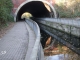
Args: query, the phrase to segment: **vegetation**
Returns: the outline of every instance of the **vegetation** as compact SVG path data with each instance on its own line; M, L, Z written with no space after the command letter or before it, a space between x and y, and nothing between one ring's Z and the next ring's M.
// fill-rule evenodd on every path
M76 17L80 17L80 0L63 0L59 1L61 0L56 0L56 3L54 7L55 7L57 12L59 13L60 17L65 18L65 17L69 18Z
M8 21L12 21L13 19L12 14L11 16L11 12L13 5L11 0L0 0L0 29L3 25L7 25Z

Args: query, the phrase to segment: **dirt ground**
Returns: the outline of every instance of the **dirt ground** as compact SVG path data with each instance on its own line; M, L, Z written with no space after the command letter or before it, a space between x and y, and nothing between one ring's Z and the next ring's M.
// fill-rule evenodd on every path
M52 46L49 48L44 50L44 55L47 56L53 56L61 54L67 55L67 58L65 57L64 56L65 60L80 60L80 55L77 54L71 50L67 47L59 43L60 44L55 45L57 46Z
M7 32L7 31L13 27L15 23L14 22L10 22L9 21L8 26L1 28L0 29L0 38L4 36Z

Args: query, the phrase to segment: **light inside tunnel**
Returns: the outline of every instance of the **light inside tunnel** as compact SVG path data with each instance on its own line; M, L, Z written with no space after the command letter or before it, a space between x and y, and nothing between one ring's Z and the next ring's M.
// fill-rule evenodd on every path
M25 4L19 9L17 13L16 18L17 21L22 20L21 17L22 14L26 12L27 12L31 13L33 17L37 18L44 17L51 17L51 15L52 11L50 6L47 5L49 4L44 3L41 1L31 1ZM54 13L52 14L53 16L54 18Z
M34 16L31 15L33 14L28 13L30 12L26 12L21 15L21 19L29 19Z

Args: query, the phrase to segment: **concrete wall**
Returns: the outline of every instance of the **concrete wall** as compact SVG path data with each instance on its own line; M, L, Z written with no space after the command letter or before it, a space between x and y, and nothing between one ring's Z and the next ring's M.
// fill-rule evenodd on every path
M40 42L40 29L38 25L35 21L28 19L30 20L27 19L26 21L32 29L34 32L36 36L35 43L32 50L31 55L29 58L31 58L27 60L30 60L44 60L44 55L42 46ZM26 58L25 60L26 60L28 59Z

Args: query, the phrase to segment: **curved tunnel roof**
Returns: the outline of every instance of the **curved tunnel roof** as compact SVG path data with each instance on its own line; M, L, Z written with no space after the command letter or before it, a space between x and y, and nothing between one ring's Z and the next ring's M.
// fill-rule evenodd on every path
M14 21L15 20L16 21L21 20L21 15L26 12L28 12L32 14L34 18L35 17L39 18L42 17L51 17L50 13L54 13L54 18L56 18L56 12L53 6L48 3L49 2L43 1L39 0L41 1L26 1L19 6L15 13ZM50 8L46 8L46 4L47 6ZM49 9L50 9L50 10L49 11Z

